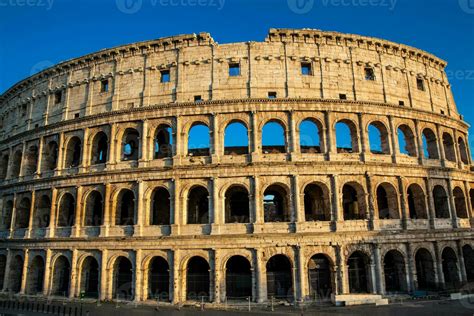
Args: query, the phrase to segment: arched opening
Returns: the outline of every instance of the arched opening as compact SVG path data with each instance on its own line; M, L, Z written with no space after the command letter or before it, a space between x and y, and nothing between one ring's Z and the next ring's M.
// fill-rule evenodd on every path
M281 123L277 121L271 120L264 125L262 129L262 153L286 153L287 151L285 129Z
M11 227L12 218L13 208L13 201L9 200L4 205L2 211L2 215L0 219L1 227L2 230L9 230Z
M92 164L102 164L107 162L108 156L108 138L106 133L102 131L97 133L94 137L92 144L91 159Z
M7 154L3 154L0 160L0 179L4 180L7 176L8 166L9 159L9 155Z
M430 159L439 159L439 156L437 143L437 139L434 133L431 129L427 128L423 130L422 135L423 149L424 157Z
M225 197L225 223L249 223L249 218L250 214L249 207L249 194L247 190L244 186L235 185L226 190Z
M172 128L167 125L163 124L159 125L156 131L154 139L154 159L160 159L172 157L172 147L173 141L172 132Z
M187 263L186 286L186 300L200 300L208 301L210 297L209 293L210 289L210 268L208 262L204 258L196 256L191 258Z
M345 184L342 189L343 197L342 199L344 220L357 220L366 219L366 212L365 197L363 189L359 184L355 183L351 183L349 184Z
M434 264L432 256L428 250L421 248L416 253L415 258L415 262L418 285L418 289L423 290L435 290L436 288L435 275Z
M135 195L133 191L128 189L122 189L119 194L117 200L116 217L115 224L120 226L129 225L135 225Z
M68 260L65 256L61 256L56 259L53 270L52 283L51 294L57 296L61 296L68 297L69 293L70 276L71 270L70 264Z
M169 271L169 267L168 263L164 258L157 256L152 259L149 266L148 287L148 299L157 299L160 301L169 301L170 297L169 292L169 285L170 287L169 278L170 278Z
M303 153L322 153L321 142L323 138L322 132L322 128L319 122L314 121L311 119L306 119L301 122L299 127L300 137L300 151Z
M372 154L390 154L390 149L388 133L387 129L383 123L377 121L371 123L368 128L368 134L369 140L370 150Z
M450 214L448 201L448 197L445 190L442 186L438 185L436 185L433 190L433 195L435 207L435 214L436 218L450 218Z
M29 227L29 219L30 215L31 203L29 198L24 197L17 206L16 208L15 225L15 229L25 229Z
M188 136L188 155L193 156L210 156L210 131L208 126L203 123L197 122L192 125L189 131Z
M413 133L410 127L404 124L399 126L397 132L398 136L399 150L400 153L406 155L413 157L417 157L416 148L416 141Z
M122 142L122 160L125 161L135 161L139 159L139 145L140 135L138 131L132 128L127 128L124 133L123 135Z
M447 289L455 289L460 286L460 282L457 256L453 249L447 246L442 253L442 266L445 284Z
M50 218L51 205L51 201L48 195L44 194L43 194L38 200L35 213L33 217L33 228L45 228L49 226Z
M24 162L24 175L32 175L37 172L38 158L38 148L36 145L32 145L27 148L25 155Z
M407 190L407 196L409 211L409 215L411 219L428 219L425 199L425 195L421 187L417 184L411 184Z
M448 133L444 132L442 137L443 139L443 145L445 156L446 159L453 162L456 162L456 155L454 147L454 142L452 136Z
M332 265L328 258L322 254L317 254L312 256L308 263L309 282L310 288L310 293L311 297L316 297L320 299L320 300L329 301L333 292L333 288Z
M170 225L170 195L167 189L162 187L159 187L154 190L152 194L152 203L151 207L152 211L150 221L150 225Z
M102 195L99 191L93 190L95 191L90 192L87 197L86 204L86 210L84 220L84 226L99 226L103 224L103 200Z
M462 137L459 137L458 140L458 146L460 154L461 160L465 165L469 164L469 160L468 155L466 143Z
M278 254L280 255L275 255L269 259L266 265L267 277L267 296L269 300L273 297L279 299L292 299L293 297L292 267L290 260L284 255Z
M72 137L69 141L67 147L66 146L65 163L65 167L68 168L74 168L79 166L81 162L81 153L82 149L81 140L77 137Z
M208 191L205 187L201 186L195 186L189 191L188 198L188 209L187 224L205 224L209 223L209 195Z
M133 267L131 261L127 258L122 256L117 258L114 264L113 275L113 298L119 300L132 300L133 298L132 286L133 278Z
M383 183L378 186L376 191L377 199L377 206L379 215L379 219L400 219L400 216L398 204L398 194L394 187L389 183Z
M359 152L358 137L357 129L355 124L349 120L341 120L336 123L335 127L336 141L337 153L352 153Z
M456 187L453 191L454 200L455 204L456 214L458 218L468 218L468 216L465 196L463 191L460 187Z
M19 293L21 289L21 285L23 276L23 268L24 262L23 258L19 255L16 255L11 261L10 266L10 270L8 280L8 286L10 290L14 293Z
M251 265L247 258L237 255L229 258L226 264L226 298L229 300L244 300L252 297L252 282Z
M392 293L403 292L407 292L407 283L405 266L405 262L403 256L399 251L395 250L391 250L386 253L384 260L384 264L385 288L387 292Z
M474 267L474 252L473 248L469 245L465 245L462 247L463 259L464 257L464 262L466 273L467 281L469 282L473 282L474 280L474 269L471 267Z
M43 168L41 169L44 171L51 171L56 169L57 168L57 164L59 148L57 142L55 141L51 141L46 145L45 145L43 150L42 157Z
M26 294L31 295L35 295L43 291L45 264L44 260L41 256L37 256L32 259L27 273Z
M74 225L75 215L75 209L76 205L74 197L69 193L65 193L62 197L59 205L59 209L57 221L57 226L60 227L67 227L72 226Z
M17 150L13 155L13 159L11 167L10 166L11 172L11 177L14 178L15 178L20 176L21 165L22 161L22 154L21 150Z
M225 127L224 140L224 155L237 155L248 154L249 150L248 149L248 131L246 126L241 122L232 122Z
M290 222L291 218L288 193L285 188L280 185L274 184L266 188L264 192L263 207L264 205L264 222Z
M4 287L4 283L6 268L6 256L4 255L0 255L0 289L3 289Z
M89 256L83 260L80 283L80 292L84 297L93 298L98 298L99 290L99 266L97 261L93 256Z
M304 190L304 198L305 220L308 221L330 221L331 217L329 194L327 187L319 184L312 183L306 186Z
M368 256L360 251L356 251L348 258L347 262L349 278L349 287L350 293L369 293L369 289L370 287L369 283L370 267L370 260Z

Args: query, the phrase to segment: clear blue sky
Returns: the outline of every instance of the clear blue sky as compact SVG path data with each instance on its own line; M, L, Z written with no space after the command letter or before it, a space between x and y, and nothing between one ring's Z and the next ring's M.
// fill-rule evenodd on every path
M316 28L378 37L414 46L432 53L448 61L448 71L458 108L468 122L474 125L474 110L472 102L474 98L474 0L81 0L0 0L0 94L16 82L39 70L56 63L102 49L133 42L186 33L210 32L215 40L221 43L240 41L262 41L271 27L290 28Z

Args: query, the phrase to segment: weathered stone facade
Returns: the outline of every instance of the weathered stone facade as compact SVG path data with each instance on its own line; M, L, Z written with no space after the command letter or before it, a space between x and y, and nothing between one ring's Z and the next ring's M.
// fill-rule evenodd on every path
M174 303L205 297L210 302L249 297L260 303L275 295L300 301L352 293L410 293L417 289L451 289L473 280L474 261L473 214L474 182L467 136L468 126L457 111L444 70L445 62L421 50L373 38L313 30L271 30L266 41L217 45L208 33L171 37L104 50L54 66L15 85L0 97L1 130L0 135L0 208L2 212L0 258L0 287L5 292L33 295L78 297L84 295L106 300L121 297L141 301L157 298ZM237 121L245 126L249 146L229 148L224 143L226 128ZM209 148L188 148L189 130L198 125L209 128ZM266 145L261 141L267 122L276 123L283 131L284 145ZM319 144L306 147L301 122L311 122L317 129ZM343 122L349 131L350 146L338 146L335 124ZM373 151L369 142L369 125L378 129L381 147Z

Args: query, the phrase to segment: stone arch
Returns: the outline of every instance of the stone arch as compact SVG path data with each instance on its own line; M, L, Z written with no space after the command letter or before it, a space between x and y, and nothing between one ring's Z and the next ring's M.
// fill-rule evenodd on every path
M34 212L32 227L35 228L44 228L48 227L50 222L51 206L51 198L50 200L49 194L42 194L37 200L35 210L35 214Z
M20 176L21 167L22 161L22 151L20 150L16 150L13 155L12 164L10 167L10 173L12 178L15 178Z
M330 221L331 219L330 198L330 194L329 190L325 184L318 182L314 182L306 185L304 189L304 199L305 221Z
M23 174L26 175L31 175L35 174L37 170L38 160L39 153L37 145L33 144L27 147L24 158L24 163L23 161L24 166L24 170Z
M293 299L293 288L292 265L291 261L286 255L280 254L276 254L269 258L266 264L267 284L267 296L269 300L273 297L279 299Z
M211 151L210 148L211 144L210 129L206 123L199 121L192 123L188 131L187 148L188 146L188 155L193 156L209 156Z
M474 282L474 269L471 267L474 267L474 250L472 246L467 244L462 247L462 253L464 261L465 268L467 280L469 282Z
M399 147L399 150L402 155L403 154L407 155L411 157L417 157L416 142L415 137L413 132L411 128L407 125L405 124L400 124L397 130Z
M167 124L160 124L156 129L154 135L154 144L153 142L154 148L154 159L159 159L168 158L173 156L173 138L172 127Z
M89 192L86 198L85 207L84 226L101 226L103 223L103 217L104 201L101 193L97 190L93 190Z
M365 194L364 189L359 183L355 182L349 182L344 184L342 188L342 200L343 212L344 220L357 220L366 219L366 209Z
M456 214L458 218L468 218L468 213L467 208L466 201L463 189L459 187L455 187L453 191L454 200L455 204L455 208Z
M187 208L187 224L209 224L209 193L206 187L200 185L196 185L190 188L188 193Z
M437 140L435 133L429 128L425 128L422 132L422 136L423 148L424 157L428 159L439 159L439 154Z
M135 223L136 201L135 197L135 193L130 189L123 188L119 192L117 196L117 201L115 211L116 211L115 220L115 225L121 226L128 225L134 225Z
M140 147L140 134L137 129L129 127L131 128L126 128L123 134L122 139L121 145L122 151L122 161L137 161L140 157L139 151Z
M80 292L84 297L93 298L98 298L99 296L100 281L99 278L100 275L99 264L97 260L94 256L88 255L83 260L81 265L80 274L80 282L79 286Z
M42 171L52 171L56 169L57 167L59 148L58 143L53 140L47 143L44 147L42 155Z
M3 230L9 230L11 227L12 217L14 205L12 200L9 200L4 203L2 210L2 215L0 219L1 226L0 227Z
M334 127L336 139L336 147L338 153L354 153L359 152L359 138L357 130L357 126L352 120L348 119L341 119L335 123Z
M383 265L385 281L385 291L389 293L406 292L408 291L407 287L405 263L405 260L403 255L400 251L392 249L387 252L384 257L383 261Z
M468 165L469 163L469 158L466 143L462 137L459 137L458 140L458 147L460 155L461 160L464 164Z
M323 131L323 127L320 121L312 118L306 118L300 122L299 127L300 152L305 153L319 153L323 152L323 142L324 138Z
M252 298L252 270L250 261L246 257L238 255L235 255L227 259L225 266L226 294L226 300L244 300L248 298Z
M435 265L434 264L433 257L429 250L425 248L419 248L415 254L415 265L417 277L417 281L418 285L417 288L423 290L432 290L436 289Z
M370 277L371 273L370 268L370 263L371 261L369 255L361 251L357 250L350 255L347 260L348 275L349 281L349 289L350 293L370 293Z
M6 178L7 176L9 159L9 155L7 154L3 154L0 159L0 179L2 180Z
M188 259L187 261L186 268L186 300L199 300L210 301L210 267L206 259L200 256L195 256Z
M442 252L441 258L442 264L442 268L444 277L445 285L447 289L455 289L459 287L460 283L458 263L458 259L455 251L450 247L445 247Z
M264 218L264 222L287 222L291 221L290 193L289 188L285 184L279 183L275 183L266 187L263 193L263 202Z
M443 145L445 156L445 158L449 161L456 162L456 155L453 137L452 137L450 133L444 132L442 136Z
M147 274L148 272L148 288L147 299L157 299L160 301L169 301L170 297L170 268L167 260L160 256L154 256L150 261L148 267Z
M226 126L224 132L224 155L236 155L247 154L249 153L248 128L245 122L238 120L231 120Z
M397 191L393 185L387 182L385 182L378 185L376 191L377 208L379 217L379 219L400 219L400 215L398 199L398 195Z
M31 200L27 197L23 197L17 205L15 211L16 215L15 216L15 229L25 229L29 227L29 222L31 206Z
M370 123L369 122L367 130L369 139L369 144L370 150L372 154L390 154L390 141L387 128L383 122L379 121L374 121Z
M25 292L29 295L35 295L41 293L43 290L44 283L45 263L44 259L41 255L36 255L31 261L28 268L27 273L26 287Z
M24 260L22 256L21 255L17 255L12 258L10 265L10 269L8 279L8 284L9 290L10 290L14 293L19 293L21 289L21 285L23 276L23 272Z
M288 143L286 135L286 126L281 120L277 119L270 119L262 126L261 133L262 153L286 153L288 148L287 145Z
M69 297L69 290L71 271L71 266L69 261L64 255L60 255L55 261L54 259L53 270L51 290L51 294L55 296L60 296Z
M58 211L57 226L60 227L69 227L74 225L76 203L75 199L71 193L67 192L62 195L60 199Z
M7 256L4 254L0 254L0 289L4 289L4 283L6 270Z
M249 223L250 219L250 206L249 193L246 187L241 185L231 185L225 192L225 223Z
M428 217L426 206L426 199L425 194L422 188L418 184L414 183L409 185L407 189L407 196L409 212L410 219L427 219Z
M102 164L107 162L108 158L109 146L109 142L107 134L103 131L100 131L95 134L93 139L92 142L91 159L91 163L95 165L96 164Z
M150 225L170 225L171 221L171 207L170 194L166 187L156 187L151 194L151 208Z
M132 300L134 296L133 289L133 275L134 271L132 262L128 257L124 256L117 256L114 261L113 268L113 288L112 295L114 299L121 300Z
M81 163L82 143L79 137L75 136L74 136L69 139L69 140L66 146L65 158L65 162L64 166L67 168L73 168L78 167Z
M433 189L433 196L435 207L435 214L436 218L450 218L450 213L448 201L448 197L445 189L440 185L436 185Z
M334 266L332 260L325 254L319 253L313 255L309 260L307 264L308 269L308 273L310 293L310 297L318 297L318 299L325 301L329 301L335 289L335 283Z

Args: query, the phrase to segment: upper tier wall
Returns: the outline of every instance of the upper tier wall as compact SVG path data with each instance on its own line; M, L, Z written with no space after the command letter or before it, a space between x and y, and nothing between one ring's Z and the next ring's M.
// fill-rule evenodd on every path
M425 52L406 46L378 39L338 33L313 30L289 30L271 29L265 42L236 43L219 45L206 33L178 36L124 46L99 52L65 62L22 81L0 96L0 139L4 139L27 130L61 121L109 111L173 102L189 102L199 96L204 100L216 100L250 98L267 98L269 92L276 92L277 97L339 99L343 93L348 100L367 101L395 104L459 118L444 68L445 62ZM240 63L240 76L229 76L229 63ZM300 63L311 63L311 75L302 75ZM170 70L170 81L165 83L160 82L161 70ZM376 80L366 80L365 67L373 68ZM108 91L101 91L102 80L108 80ZM419 90L417 78L422 78L424 89Z

